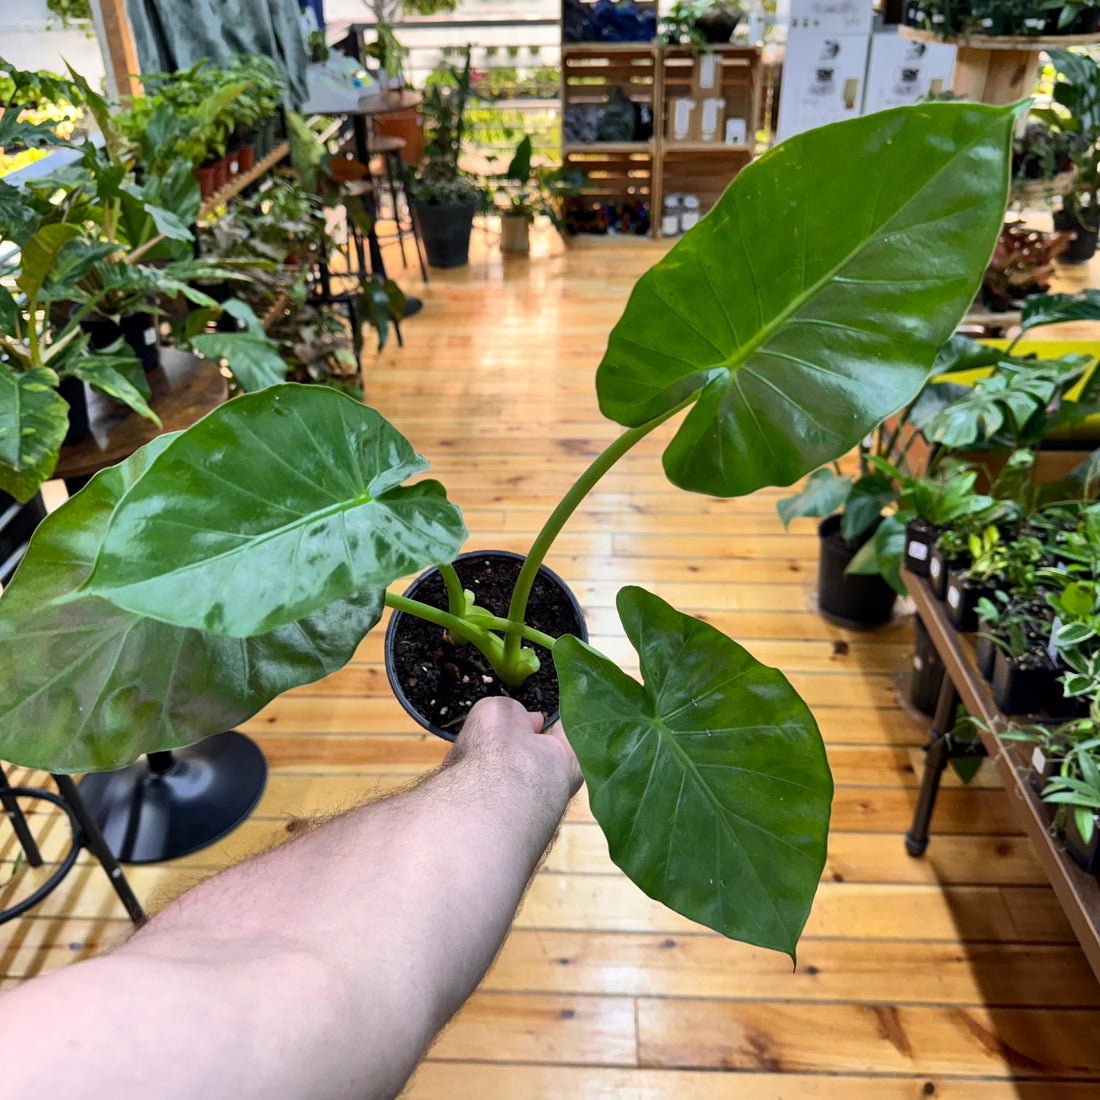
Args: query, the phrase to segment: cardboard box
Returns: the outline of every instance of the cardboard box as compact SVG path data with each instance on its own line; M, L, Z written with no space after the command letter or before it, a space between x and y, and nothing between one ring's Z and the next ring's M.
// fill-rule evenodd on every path
M699 111L699 141L719 143L724 142L725 107L725 100L719 96L714 96L700 100Z
M779 140L832 122L859 116L862 112L864 86L871 35L827 35L814 31L792 31L787 41L779 106L777 134Z
M812 30L827 34L850 34L871 35L874 13L874 0L790 0L790 32L794 33L801 30Z
M692 91L692 98L699 102L722 95L722 61L718 54L711 52L704 52L698 57L693 68Z
M699 141L699 114L696 101L685 96L668 99L667 108L666 139L669 143Z
M942 91L950 88L957 52L955 46L939 43L916 42L900 38L896 30L872 35L863 107L864 114L915 103L932 90Z

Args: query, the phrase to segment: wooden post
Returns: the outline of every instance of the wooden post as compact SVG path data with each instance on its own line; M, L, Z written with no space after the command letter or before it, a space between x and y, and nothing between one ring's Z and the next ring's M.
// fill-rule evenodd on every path
M131 98L142 94L142 88L139 78L140 69L124 0L91 0L91 9L95 29L105 66L107 96L112 99Z

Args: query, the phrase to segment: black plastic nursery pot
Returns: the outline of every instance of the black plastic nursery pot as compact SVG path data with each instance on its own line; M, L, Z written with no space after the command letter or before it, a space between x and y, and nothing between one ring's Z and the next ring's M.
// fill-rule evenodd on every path
M69 426L62 445L69 445L80 441L88 435L90 431L86 384L76 376L65 376L60 379L58 391L69 405Z
M88 333L91 347L98 350L108 347L122 337L147 373L159 365L159 346L155 315L145 313L130 313L121 317L118 323L107 317L92 315L81 320L81 328Z
M981 597L991 594L991 590L988 585L971 580L968 571L965 567L957 568L953 567L948 569L945 596L948 620L960 632L972 632L978 629L977 603Z
M558 717L557 676L550 651L533 644L541 668L518 688L510 688L500 681L483 655L472 645L455 644L440 627L412 615L395 610L387 627L384 651L386 673L393 692L406 711L424 728L447 741L454 741L471 707L481 698L501 695L517 699L527 710L543 712L548 726ZM477 604L497 616L506 617L511 594L525 557L508 551L491 550L462 554L452 563L464 588L474 592ZM549 567L541 566L533 587L525 618L526 625L555 637L568 633L587 641L587 630L582 610L566 584ZM433 568L420 575L405 591L404 596L444 610L447 606L446 589L437 568Z
M825 518L818 527L819 541L818 602L822 612L849 625L860 627L879 626L889 621L898 595L881 575L846 575L845 570L860 549L843 538L840 532L841 516L836 514Z
M1045 651L1032 648L1020 659L1011 658L1003 648L996 647L991 684L993 697L996 704L1006 715L1025 715L1034 714L1042 710L1049 696L1056 671Z
M945 673L945 667L928 632L919 616L914 616L914 648L910 684L910 701L917 710L929 716L934 716Z
M949 570L958 563L958 559L948 559L940 547L934 545L929 560L927 577L932 594L940 600L945 599Z
M941 531L918 516L906 525L906 543L904 565L907 571L916 576L928 577L933 548Z
M1085 873L1095 875L1100 874L1100 820L1094 812L1093 816L1093 833L1090 841L1086 844L1077 826L1076 817L1073 808L1067 806L1065 824L1064 843L1067 854Z
M990 635L980 634L975 639L975 663L980 674L987 682L992 679L994 662L996 651L999 647Z
M442 268L461 266L467 263L472 224L476 203L470 202L455 204L412 204L413 212L430 266Z
M1095 254L1100 236L1100 230L1087 228L1081 224L1071 211L1060 209L1053 213L1054 229L1059 232L1071 231L1074 235L1069 246L1062 254L1057 257L1059 264L1078 265L1088 263Z

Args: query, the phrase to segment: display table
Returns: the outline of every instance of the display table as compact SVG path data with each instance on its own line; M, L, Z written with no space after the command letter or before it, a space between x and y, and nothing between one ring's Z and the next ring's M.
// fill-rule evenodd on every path
M184 429L225 401L228 395L228 384L217 363L173 348L160 350L160 366L147 375L152 393L149 403L162 422L161 427L98 393L90 393L88 404L90 434L82 440L61 449L54 476L64 478L72 492L98 471L118 463L160 434Z
M927 746L923 778L911 828L905 837L908 854L919 857L928 844L928 830L941 776L951 756L963 754L949 734L958 702L982 725L975 725L986 752L993 760L1015 814L1026 833L1096 976L1100 979L1100 884L1095 877L1085 874L1067 856L1050 823L1049 812L1033 790L1027 778L1027 747L1021 743L1001 741L992 730L1004 730L1013 724L994 703L990 687L975 667L973 646L948 623L944 604L933 596L926 580L903 571L903 580L946 671Z

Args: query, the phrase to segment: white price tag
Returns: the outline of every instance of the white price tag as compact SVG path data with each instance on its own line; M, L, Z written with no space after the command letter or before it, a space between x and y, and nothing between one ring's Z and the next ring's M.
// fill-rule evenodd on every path
M157 340L157 332L155 326L149 326L144 331L143 336L144 342L146 346L152 346L156 344Z
M1036 746L1033 751L1031 760L1033 768L1041 775L1045 772L1048 763L1048 759L1042 751L1041 746Z
M929 566L930 576L934 579L938 579L941 572L941 560L938 558L932 558Z
M908 554L912 559L922 561L926 560L929 555L929 548L927 544L919 541L913 540L908 545Z
M947 603L954 609L958 609L960 602L960 589L956 587L950 587L947 592Z

